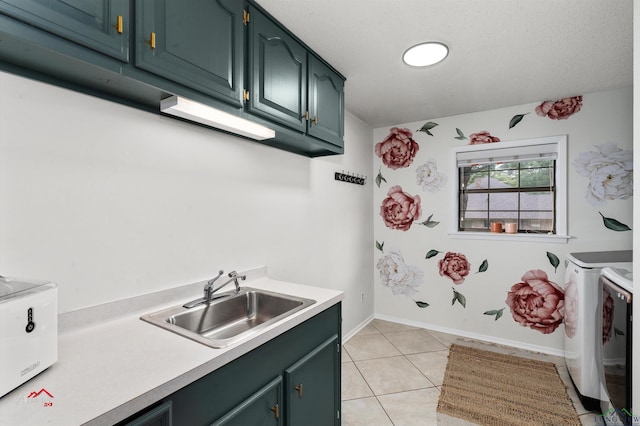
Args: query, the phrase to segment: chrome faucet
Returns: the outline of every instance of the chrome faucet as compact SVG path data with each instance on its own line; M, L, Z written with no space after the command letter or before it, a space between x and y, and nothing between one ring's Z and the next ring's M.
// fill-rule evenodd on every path
M214 292L220 289L223 286L220 286L212 290L212 287L215 282L216 281L221 277L224 272L223 270L219 270L219 272L217 276L213 278L208 281L204 288L204 300L205 302L209 302L212 298Z
M224 272L223 270L219 270L218 275L212 279L208 280L204 287L204 297L194 300L183 305L186 309L192 308L201 304L206 303L211 301L213 297L213 293L223 286L221 286L215 289L212 289L214 282L222 276Z
M213 285L223 274L223 270L220 270L217 276L207 281L204 288L204 295L203 297L187 303L182 306L188 309L202 304L207 303L217 298L229 296L228 293L215 296L213 294L222 288L232 281L234 281L235 287L235 294L238 294L240 290L240 286L237 279L246 280L246 275L238 275L236 271L233 271L228 274L229 279L222 284L214 288Z

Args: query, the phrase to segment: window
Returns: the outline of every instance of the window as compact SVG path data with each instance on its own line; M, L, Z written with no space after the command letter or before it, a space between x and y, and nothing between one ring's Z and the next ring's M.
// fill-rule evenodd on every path
M479 238L495 237L506 238L510 237L548 240L549 237L560 237L566 240L566 135L561 136L457 147L453 148L455 168L457 179L454 211L456 215L454 234L458 236L473 236ZM510 232L506 235L491 232L491 223L499 223Z

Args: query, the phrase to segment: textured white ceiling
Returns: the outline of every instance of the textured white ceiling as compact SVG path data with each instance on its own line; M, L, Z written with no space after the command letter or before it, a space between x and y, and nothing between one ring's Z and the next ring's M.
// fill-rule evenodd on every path
M373 127L382 127L397 124L584 94L632 85L632 0L257 0L263 7L346 77L346 109ZM450 47L449 57L442 63L423 69L410 68L402 63L401 54L409 47L421 41L442 41Z

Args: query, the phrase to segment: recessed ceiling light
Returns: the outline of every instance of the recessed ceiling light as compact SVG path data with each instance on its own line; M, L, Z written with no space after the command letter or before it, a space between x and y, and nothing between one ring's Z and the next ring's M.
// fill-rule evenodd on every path
M435 64L445 59L448 54L448 48L445 44L438 42L425 42L414 46L406 50L403 55L403 61L408 65L415 67L423 67Z

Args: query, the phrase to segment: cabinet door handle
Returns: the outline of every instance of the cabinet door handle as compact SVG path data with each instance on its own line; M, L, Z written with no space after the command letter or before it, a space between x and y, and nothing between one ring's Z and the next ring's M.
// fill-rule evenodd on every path
M123 32L123 17L120 15L118 15L117 18L116 23L114 26L114 27L119 34L122 34Z
M314 124L315 125L319 124L318 123L318 118L319 117L315 116L314 117L312 120L312 121Z
M294 387L294 388L298 393L299 397L301 398L303 394L303 384L299 384L299 385Z
M275 418L278 419L279 417L279 406L277 403L275 406L270 408L270 409L274 414Z
M155 32L151 32L150 35L150 39L146 41L146 45L147 44L153 49L157 48L156 47L156 36Z

